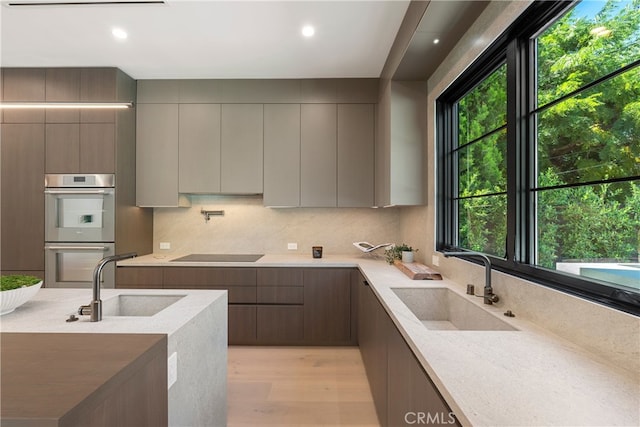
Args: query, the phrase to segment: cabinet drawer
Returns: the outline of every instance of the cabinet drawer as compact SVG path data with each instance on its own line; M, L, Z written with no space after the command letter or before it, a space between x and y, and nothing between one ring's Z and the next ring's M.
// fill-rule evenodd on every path
M164 289L196 289L219 290L228 290L228 304L247 304L256 303L257 299L256 294L256 287L244 286L219 286L204 284L171 284L169 283L164 285Z
M133 288L150 289L154 288L161 289L163 282L163 273L162 268L156 267L118 267L116 270L116 288Z
M304 288L297 286L257 286L257 302L265 304L303 304L304 300Z
M259 268L257 271L257 282L258 286L296 286L303 287L303 269L293 268Z
M168 267L164 269L164 281L165 285L181 284L182 285L192 285L196 288L201 288L205 286L256 286L256 268L202 267Z

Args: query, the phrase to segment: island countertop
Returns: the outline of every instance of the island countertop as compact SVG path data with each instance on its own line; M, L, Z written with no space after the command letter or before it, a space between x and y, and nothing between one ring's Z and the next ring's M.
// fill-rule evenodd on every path
M187 323L195 316L217 300L223 298L226 304L226 291L202 290L165 290L101 289L101 298L104 306L108 306L108 300L119 295L134 295L183 296L179 300L154 316L103 316L103 320L98 322L90 322L89 316L78 316L80 320L73 322L65 322L71 314L76 314L79 307L89 303L92 297L91 289L81 289L43 288L29 301L8 315L1 316L0 331L5 332L111 333L161 333L171 335Z
M447 279L436 281L412 281L396 268L368 255L356 256L329 255L316 260L309 255L266 255L255 262L239 263L176 262L170 261L185 254L152 254L117 263L123 267L186 267L299 267L358 268L421 364L463 425L493 426L538 425L580 426L585 425L640 425L640 373L618 366L601 355L597 355L523 318L507 318L503 316L504 309L486 305L474 300L473 303L513 326L518 331L455 331L427 330L391 289L401 287L445 287L465 298L465 286ZM631 322L629 346L640 346L640 319L633 318Z

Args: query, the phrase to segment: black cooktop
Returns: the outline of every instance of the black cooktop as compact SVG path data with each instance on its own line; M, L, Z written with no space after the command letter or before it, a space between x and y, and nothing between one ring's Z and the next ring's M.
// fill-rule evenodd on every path
M185 256L171 260L171 262L255 262L263 256L262 254L191 254L186 256Z

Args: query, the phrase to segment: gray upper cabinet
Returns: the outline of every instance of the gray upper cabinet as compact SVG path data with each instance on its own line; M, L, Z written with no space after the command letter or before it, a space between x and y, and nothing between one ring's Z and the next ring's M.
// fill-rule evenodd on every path
M301 205L307 207L337 207L337 104L302 104L301 109Z
M139 191L149 188L149 194L138 194L139 203L146 199L146 206L178 206L182 200L178 195L189 193L232 194L264 194L264 206L281 207L369 207L374 205L374 157L376 134L376 104L378 97L378 79L311 79L249 80L142 80L138 82L138 144L144 146L138 152L156 160L138 159L139 176L144 182L138 186ZM154 181L163 182L161 191L145 186ZM155 152L162 146L162 154ZM170 114L166 109L173 105Z
M179 206L178 180L178 104L137 104L136 166L136 205L141 206Z
M219 193L221 189L220 180L221 163L220 156L220 122L221 108L219 104L179 104L179 193Z
M221 192L227 194L254 194L263 192L263 104L223 104L221 112Z
M264 110L264 205L274 207L295 207L300 206L300 104L265 104Z
M374 206L374 161L375 127L375 113L373 104L339 104L337 119L337 144L338 149L337 160L337 186L338 196L337 201L339 207L369 207Z

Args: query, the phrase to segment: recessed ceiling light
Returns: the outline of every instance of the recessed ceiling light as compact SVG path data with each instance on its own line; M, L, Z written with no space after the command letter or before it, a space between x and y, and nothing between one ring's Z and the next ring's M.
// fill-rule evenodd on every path
M308 37L312 37L315 33L315 29L313 26L309 25L305 25L302 29L302 32L303 36Z
M436 38L433 40L433 44L437 44L441 41L437 38Z
M114 28L113 27L112 32L113 37L119 40L123 40L127 38L128 36L127 32L124 30L120 28Z

